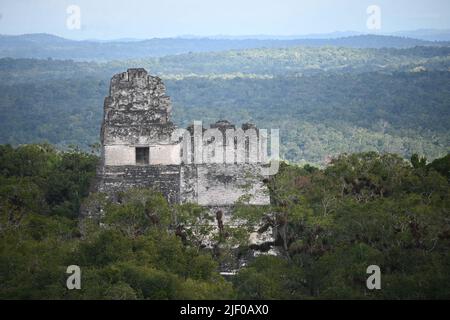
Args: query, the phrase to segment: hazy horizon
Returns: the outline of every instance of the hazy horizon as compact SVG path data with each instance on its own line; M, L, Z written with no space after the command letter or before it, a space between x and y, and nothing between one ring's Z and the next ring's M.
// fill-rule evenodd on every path
M66 36L45 32L22 33L12 34L0 33L0 36L20 36L45 34L62 38L69 40L82 41L98 41L102 42L119 41L140 41L154 39L218 39L243 40L247 39L266 40L285 40L308 39L336 39L345 37L371 35L390 36L404 36L409 33L432 32L437 33L441 32L447 34L450 38L450 29L416 29L414 30L401 30L388 33L378 32L371 32L343 31L337 31L326 33L294 34L290 35L268 34L246 34L240 35L218 34L203 35L189 34L185 34L163 37L146 37L142 38L134 37L106 38L73 38ZM415 38L412 36L406 35L406 37Z
M345 0L338 2L330 0L319 0L312 2L289 0L281 0L275 3L267 0L232 0L217 2L202 0L179 1L169 0L163 2L130 0L125 3L117 0L105 1L69 0L36 0L31 2L23 0L10 1L0 0L0 34L13 35L39 33L47 33L74 40L96 39L101 40L163 38L186 37L234 37L257 36L285 37L318 35L338 33L389 34L400 32L431 29L442 30L450 30L450 2L445 0L417 0L411 1L399 0L394 3L387 0ZM380 28L372 29L368 28L367 21L372 14L366 10L374 4L380 9ZM73 18L79 18L75 25Z

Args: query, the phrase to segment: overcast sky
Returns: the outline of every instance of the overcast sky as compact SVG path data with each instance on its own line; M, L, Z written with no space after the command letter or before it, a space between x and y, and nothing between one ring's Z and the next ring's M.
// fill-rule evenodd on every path
M397 31L421 29L427 28L450 29L450 0L444 0L297 0L111 0L105 1L95 0L0 0L0 34L49 33L75 39L93 39L142 38L194 35L204 36L213 35L298 35L350 30L369 33L366 23L368 18L367 9L369 5L378 5L381 10L381 32L386 33ZM80 9L81 26L78 30L75 23L68 29L67 22L68 17L67 8L71 5L77 5Z

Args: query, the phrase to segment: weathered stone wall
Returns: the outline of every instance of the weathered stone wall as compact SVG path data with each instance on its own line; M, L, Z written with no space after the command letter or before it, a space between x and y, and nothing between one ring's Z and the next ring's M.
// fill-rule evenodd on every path
M107 166L132 165L136 164L135 163L135 148L131 146L123 145L109 145L104 147L104 165Z
M145 69L140 68L138 69L130 69L126 72L114 75L111 81L109 96L105 98L104 107L104 116L101 135L102 144L107 145L142 144L161 143L166 144L170 143L170 135L176 127L170 122L171 106L170 99L165 93L165 86L160 78L148 75Z
M266 205L270 204L270 199L267 188L264 184L261 177L258 173L258 165L254 164L202 164L196 165L182 166L180 173L180 183L181 191L180 200L183 202L194 202L204 206L229 206L234 205L236 201L242 200L244 196L248 197L245 201L253 205Z
M125 145L116 145L104 146L104 164L107 166L136 165L136 146L149 146L149 165L178 165L181 163L180 152L180 144L170 145L158 145L135 145L131 146Z
M172 203L177 203L181 200L179 199L180 181L180 166L175 165L161 166L105 166L101 175L101 181L99 181L98 191L107 193L114 196L119 192L132 188L143 187L153 188L160 192Z
M225 231L224 226L241 225L243 221L232 219L233 206L240 200L251 205L270 205L270 198L267 186L264 184L261 170L265 155L258 147L267 145L267 137L251 123L238 128L224 119L212 124L209 131L198 123L188 128L176 142L170 139L177 128L170 121L171 105L161 79L151 76L143 69L130 69L114 76L111 81L109 96L105 98L104 109L104 116L101 133L102 151L102 160L97 172L94 191L107 193L113 200L118 201L119 193L131 188L152 188L162 193L170 203L195 203L208 208L214 219L212 225L219 234ZM258 225L249 240L249 246L257 248L269 248L274 241L271 228L266 228L261 233ZM209 237L203 245L217 249L214 237ZM221 265L222 270L232 270L235 266ZM197 141L202 148L194 150L193 141ZM148 148L148 160L146 150L139 149L138 158L136 148ZM87 209L85 215L94 215ZM100 214L101 210L96 209L95 214Z
M269 198L267 193L267 189L264 185L261 177L256 174L257 170L254 165L248 164L233 164L231 165L223 164L217 165L201 165L197 167L198 179L198 204L208 206L232 205L242 197L247 195L249 204L260 205L264 205L269 204Z
M150 145L150 165L172 165L174 164L179 165L181 162L180 151L181 147L179 143L174 145Z
M197 203L198 195L198 185L197 170L197 166L192 164L193 165L182 165L180 169L180 203Z
M171 133L175 130L175 126L170 122L171 106L170 99L165 93L165 87L160 78L151 76L143 69L130 69L125 72L115 75L111 80L109 96L105 98L104 109L104 116L101 133L102 149L102 165L98 174L97 190L114 196L117 192L136 187L151 187L161 191L170 202L179 202L180 170L180 144L170 142ZM149 147L149 163L144 165L136 165L136 147Z
M214 154L224 153L222 159L226 160L229 147L245 146L249 152L232 157L231 163L206 163L198 164L182 163L182 141L172 142L170 137L176 128L170 121L171 108L170 99L165 93L165 87L160 78L151 76L143 69L130 69L114 76L111 81L109 96L105 99L103 124L101 133L102 147L102 163L98 176L98 190L112 195L118 192L133 187L153 187L161 191L170 202L183 203L191 202L210 207L231 206L245 195L249 196L248 203L256 205L269 205L270 198L259 171L260 163L238 163L244 159L249 160L252 155L258 157L258 131L252 124L245 124L239 129L241 134L244 130L253 129L256 140L251 139L246 142L233 136L227 138L227 131L236 129L234 125L224 120L210 126L223 136L223 141L216 141L213 136L202 141L204 149L202 153L205 161L210 155L209 145L215 140ZM145 164L136 164L136 147L149 147L149 162Z

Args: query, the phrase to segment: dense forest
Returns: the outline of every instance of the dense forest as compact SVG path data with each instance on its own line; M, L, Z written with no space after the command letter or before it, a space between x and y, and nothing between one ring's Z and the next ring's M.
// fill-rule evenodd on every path
M450 47L448 42L433 42L400 37L364 35L335 39L154 39L139 41L73 41L44 34L0 37L0 286L0 299L437 299L450 299L450 237ZM260 128L280 129L282 163L278 174L265 181L271 196L271 205L257 207L249 205L244 196L233 206L232 223L217 231L217 222L207 209L193 204L170 205L156 189L134 189L123 191L118 202L112 202L102 193L90 193L98 162L100 127L103 115L103 103L112 75L134 67L142 67L163 79L173 104L172 120L177 126L186 127L194 120L201 120L205 126L218 120L227 119L237 124L252 122ZM82 290L67 290L68 265L80 265L82 272ZM382 273L382 290L367 290L368 265L379 265ZM256 233L262 234L270 229L273 235L269 242L256 244L248 240ZM221 275L223 269L237 271L234 275ZM101 209L101 215L88 215Z
M340 154L371 151L395 153L407 158L414 153L425 155L431 160L446 155L450 145L450 47L429 47L368 49L336 47L307 47L267 48L183 54L123 61L93 62L77 62L69 60L0 58L0 73L5 80L0 85L0 143L18 144L48 142L62 148L77 144L85 150L98 142L104 98L107 94L110 77L131 67L144 67L164 80L174 105L174 123L186 127L194 120L202 120L206 125L221 119L228 119L236 123L253 122L261 128L281 128L281 151L283 159L296 163L309 163L323 165L329 157L334 157Z
M0 145L0 299L315 299L319 298L346 299L450 299L450 263L450 196L450 155L430 162L415 154L407 161L396 155L372 152L342 155L334 159L326 168L320 169L309 165L301 166L283 163L279 173L266 182L271 193L271 206L255 207L246 204L245 197L235 205L233 217L246 223L227 227L221 236L211 235L215 242L213 248L200 246L202 239L214 230L204 222L209 219L204 208L193 205L169 205L157 190L133 189L122 193L121 203L111 203L101 194L89 194L88 190L98 160L95 155L73 148L63 152L46 144L15 147ZM250 251L269 252L269 248L277 248L279 255L261 254L253 259L234 276L225 278L218 273L219 267L232 256L244 256ZM272 227L276 241L265 248L253 248L248 245L249 233ZM365 285L367 265L379 265L382 271L382 290L368 291ZM66 290L66 267L73 264L82 268L82 290ZM97 217L80 217L80 207L99 206L104 207L104 214ZM193 226L179 231L184 224Z

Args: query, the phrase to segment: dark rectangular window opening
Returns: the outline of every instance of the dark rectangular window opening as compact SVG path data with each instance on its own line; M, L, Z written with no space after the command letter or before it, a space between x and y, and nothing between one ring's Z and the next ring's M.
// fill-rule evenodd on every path
M136 147L136 164L139 165L144 165L149 164L149 147Z

